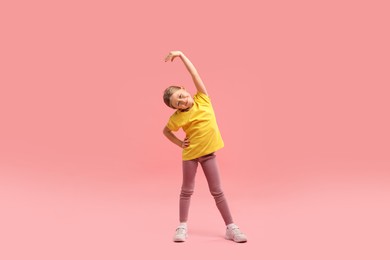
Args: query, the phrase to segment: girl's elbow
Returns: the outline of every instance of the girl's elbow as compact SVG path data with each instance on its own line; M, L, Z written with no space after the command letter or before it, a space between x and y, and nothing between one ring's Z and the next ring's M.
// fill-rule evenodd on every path
M163 134L166 135L170 133L172 131L170 129L165 126L163 130Z

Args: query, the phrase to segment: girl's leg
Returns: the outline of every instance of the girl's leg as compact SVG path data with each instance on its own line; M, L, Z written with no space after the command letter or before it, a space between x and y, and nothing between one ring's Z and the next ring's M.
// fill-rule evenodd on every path
M228 205L227 201L221 188L220 178L219 175L219 171L216 159L216 155L214 153L200 158L199 159L208 183L209 189L211 193L215 200L217 207L221 214L223 218L226 225L233 223L233 221Z
M195 183L195 178L198 164L198 160L190 160L188 161L183 161L182 165L183 169L183 175L181 191L180 196L179 211L179 215L180 221L181 223L186 222L187 222L191 196L193 194Z

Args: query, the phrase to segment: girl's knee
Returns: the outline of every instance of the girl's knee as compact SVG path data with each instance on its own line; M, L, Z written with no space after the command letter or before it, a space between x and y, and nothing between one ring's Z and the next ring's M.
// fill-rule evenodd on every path
M210 192L213 197L215 198L219 198L224 196L223 191L221 190L211 190Z
M192 190L194 189L186 189L182 188L181 190L180 197L183 198L187 198L191 197L194 191Z

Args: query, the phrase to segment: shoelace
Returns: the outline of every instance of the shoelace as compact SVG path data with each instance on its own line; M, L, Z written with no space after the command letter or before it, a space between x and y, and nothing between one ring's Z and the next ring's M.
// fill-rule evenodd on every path
M230 230L232 231L234 235L239 235L243 234L239 228L237 227Z
M176 230L176 234L186 234L186 229L182 227L178 227Z

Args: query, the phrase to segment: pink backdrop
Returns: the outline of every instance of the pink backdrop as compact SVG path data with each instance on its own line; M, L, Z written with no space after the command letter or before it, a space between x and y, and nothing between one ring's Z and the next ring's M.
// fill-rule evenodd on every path
M197 259L205 253L203 247L222 248L227 257L245 254L272 259L320 259L319 252L326 259L367 258L388 260L389 254L383 247L389 239L390 158L389 87L390 51L388 3L384 1L247 1L231 2L199 1L192 3L181 1L38 1L10 1L0 4L0 123L0 238L6 249L0 252L1 259L126 259L138 254L149 254L151 259L156 256L190 252ZM181 247L170 241L177 219L177 196L180 185L180 150L165 139L161 132L172 111L162 103L162 90L171 84L181 84L194 91L190 76L180 62L164 63L163 59L170 50L182 50L193 61L208 88L226 146L218 154L224 185L238 223L252 240L238 248L218 237L224 229L201 174L193 207L194 237ZM149 246L157 248L156 252L147 250Z

